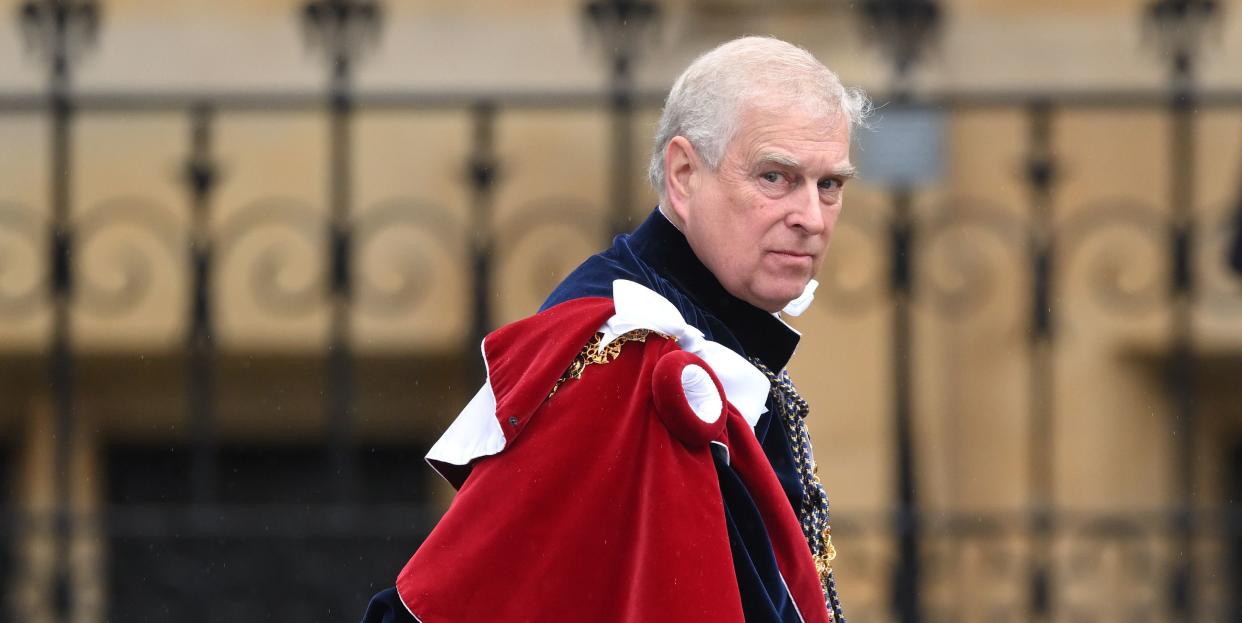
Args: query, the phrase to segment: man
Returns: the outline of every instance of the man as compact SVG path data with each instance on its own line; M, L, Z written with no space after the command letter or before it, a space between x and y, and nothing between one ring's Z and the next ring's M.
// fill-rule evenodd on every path
M427 457L460 491L451 509L399 576L398 587L375 596L365 621L553 621L842 621L832 573L827 498L818 479L805 425L806 407L784 371L800 336L780 319L782 309L795 315L805 308L842 204L843 185L854 175L849 159L850 130L865 116L867 102L803 49L771 38L747 37L724 44L697 59L676 81L666 101L648 174L661 204L641 226L583 264L555 289L539 314L494 332L483 344L490 380Z

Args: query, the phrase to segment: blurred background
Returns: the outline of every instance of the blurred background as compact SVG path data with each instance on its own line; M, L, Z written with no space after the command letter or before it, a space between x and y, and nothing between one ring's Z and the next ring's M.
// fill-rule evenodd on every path
M833 502L837 573L849 621L1242 621L1242 24L1242 10L1223 0L133 0L7 0L0 9L0 621L357 621L370 594L387 587L452 497L421 457L483 379L477 343L489 329L532 313L557 281L615 233L633 228L656 204L643 174L663 94L694 56L738 34L771 34L806 47L879 105L871 129L858 133L853 157L863 175L850 189L813 309L793 322L805 334L790 371L811 404L817 458Z

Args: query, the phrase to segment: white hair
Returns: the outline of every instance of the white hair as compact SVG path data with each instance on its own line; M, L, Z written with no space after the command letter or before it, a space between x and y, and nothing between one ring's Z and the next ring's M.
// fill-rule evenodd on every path
M838 77L805 49L771 37L747 36L727 42L700 56L680 75L670 90L658 126L648 172L649 180L663 202L665 198L664 151L675 136L684 136L711 170L717 170L727 146L737 131L741 115L752 107L800 107L810 113L820 115L841 114L852 129L861 125L870 111L870 102L861 89L844 87Z

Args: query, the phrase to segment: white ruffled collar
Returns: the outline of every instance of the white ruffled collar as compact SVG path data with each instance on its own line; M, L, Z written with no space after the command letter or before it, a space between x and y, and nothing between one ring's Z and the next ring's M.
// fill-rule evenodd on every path
M736 407L753 429L765 411L770 384L765 375L743 357L727 347L705 338L702 331L687 323L675 306L656 292L638 283L626 280L614 280L613 285L613 297L615 313L601 328L603 335L602 344L607 344L620 335L635 329L649 329L676 339L681 348L702 358L716 374L724 389L728 401Z
M605 345L627 331L645 328L676 338L681 348L702 358L715 373L725 391L725 398L735 406L752 429L765 412L770 384L765 375L739 354L720 344L705 338L703 332L688 324L673 304L657 293L635 282L618 280L613 282L614 315L600 328ZM433 446L426 456L429 464L452 482L451 466L465 466L475 459L496 454L504 449L506 440L496 416L496 399L488 380Z

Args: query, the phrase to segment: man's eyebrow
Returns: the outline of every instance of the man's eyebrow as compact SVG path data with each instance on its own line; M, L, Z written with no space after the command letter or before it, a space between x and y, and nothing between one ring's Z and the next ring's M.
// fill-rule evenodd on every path
M847 165L838 169L834 169L829 176L843 179L851 179L857 176L857 169L852 165Z
M793 169L800 169L802 166L801 162L792 156L781 152L768 152L760 154L756 161L757 166L761 167L769 165L775 165ZM826 177L841 179L851 179L857 176L857 168L848 164L842 167L831 170Z
M766 152L761 154L756 161L758 166L769 165L776 165L789 168L801 168L801 163L797 159L787 154L778 152Z

